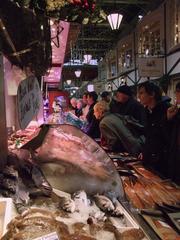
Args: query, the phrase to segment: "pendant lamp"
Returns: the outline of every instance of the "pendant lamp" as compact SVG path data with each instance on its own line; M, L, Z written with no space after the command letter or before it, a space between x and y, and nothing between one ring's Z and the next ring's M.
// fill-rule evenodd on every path
M112 30L118 30L120 26L121 20L122 22L123 15L122 15L118 13L112 13L108 15L107 18Z
M79 69L78 68L75 72L76 77L79 78L81 74L81 70Z

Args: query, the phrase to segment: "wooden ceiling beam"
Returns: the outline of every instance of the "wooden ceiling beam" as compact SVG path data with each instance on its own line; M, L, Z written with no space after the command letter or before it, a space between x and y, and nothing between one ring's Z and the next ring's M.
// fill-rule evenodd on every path
M102 52L107 51L107 48L99 49L101 48L91 48L93 49L87 48L79 48L79 51L90 52Z
M77 39L79 40L77 41L112 41L115 39L113 38L107 38L109 37L105 38L100 38L96 37L98 38L93 37L95 38L91 37L81 37Z

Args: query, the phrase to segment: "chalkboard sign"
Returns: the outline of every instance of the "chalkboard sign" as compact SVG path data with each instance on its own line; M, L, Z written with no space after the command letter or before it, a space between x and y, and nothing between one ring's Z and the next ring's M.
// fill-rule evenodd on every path
M19 124L21 129L25 129L33 118L35 116L36 116L39 111L40 107L41 99L41 92L39 86L39 84L36 78L37 77L31 76L21 82L18 87L17 98L17 102L18 116Z

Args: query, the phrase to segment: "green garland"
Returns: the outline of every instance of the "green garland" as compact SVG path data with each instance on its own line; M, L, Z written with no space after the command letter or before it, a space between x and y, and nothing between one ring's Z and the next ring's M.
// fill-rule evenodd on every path
M52 17L71 22L77 22L83 24L94 23L98 23L102 22L106 20L106 14L100 7L96 2L95 0L11 0L17 3L20 7L24 7L32 9L36 12L40 12L38 11L44 12L47 16Z

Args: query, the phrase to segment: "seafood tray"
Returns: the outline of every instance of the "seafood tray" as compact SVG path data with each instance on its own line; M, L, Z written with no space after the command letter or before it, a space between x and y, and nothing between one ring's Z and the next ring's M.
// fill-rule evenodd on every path
M87 196L83 190L74 194L75 198L75 203L78 207L78 211L82 212L84 216L83 218L81 214L81 222L83 219L84 223L85 223L87 219L89 211L91 212L92 211L95 215L95 219L97 216L99 220L104 220L108 215L108 217L114 226L115 226L122 231L126 229L130 229L132 228L139 229L139 225L136 222L125 209L119 201L117 201L117 207L119 210L119 212L117 212L117 216L113 215L113 214L110 209L110 207L106 209L106 207L103 208L99 205L102 203L97 201L106 200L108 201L108 198L102 195L96 195L100 197L94 202L91 197L87 197ZM69 197L71 196L67 193L63 192L53 188L53 192L58 196L63 197ZM72 218L76 218L77 214L75 212L75 217L72 213ZM97 214L99 211L99 217L98 214ZM86 211L85 209L84 207L86 207Z
M89 196L82 190L73 194L73 196L68 193L54 189L51 198L38 198L31 202L31 207L15 218L8 226L7 233L3 236L2 240L17 239L26 240L39 239L48 239L49 235L55 237L50 239L72 240L125 240L129 239L134 240L147 240L147 238L139 227L139 226L119 202L118 205L119 212L116 212L117 216L112 216L112 208L110 200L105 197L106 196L98 195L93 198ZM106 198L107 204L99 205Z

